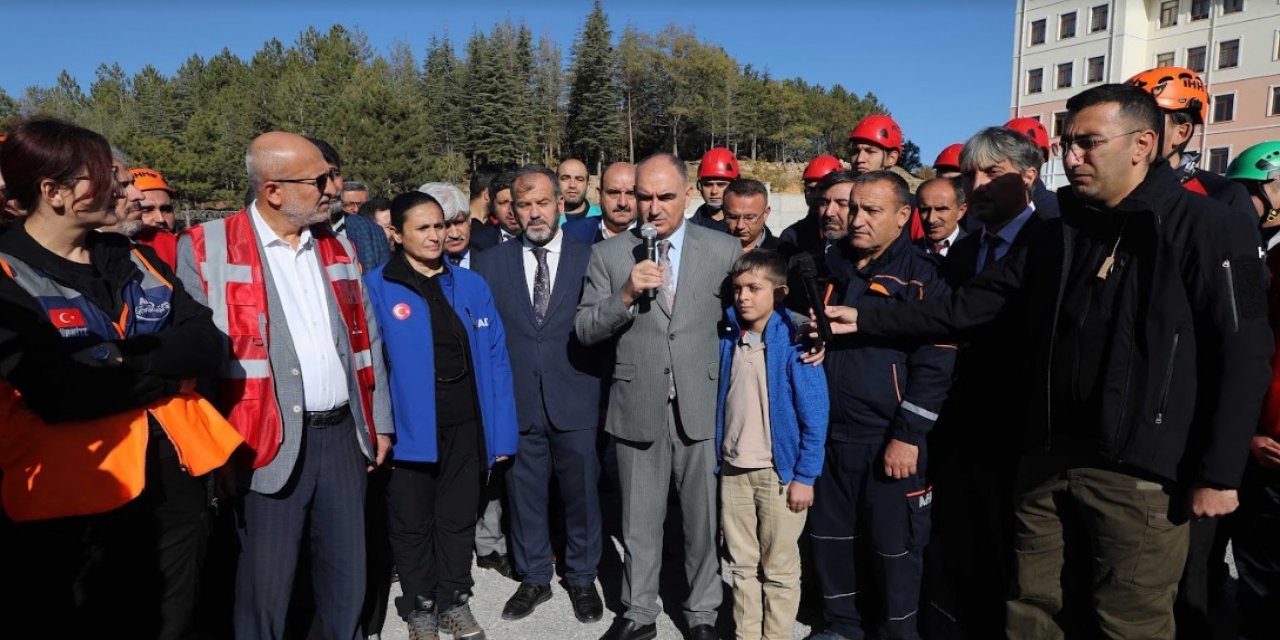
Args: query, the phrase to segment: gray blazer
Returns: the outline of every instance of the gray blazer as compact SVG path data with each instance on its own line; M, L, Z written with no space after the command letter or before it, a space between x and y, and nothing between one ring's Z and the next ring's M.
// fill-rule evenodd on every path
M674 314L661 295L652 301L641 300L630 309L622 305L621 290L637 260L643 259L643 243L637 229L594 244L575 321L575 331L581 342L590 345L616 338L616 353L605 430L616 437L639 442L659 441L666 426L665 406L669 388L669 376L673 375L680 418L687 436L698 441L714 437L717 383L719 372L719 325L731 300L723 297L728 273L742 249L735 237L694 225L686 220Z
M249 488L259 493L270 494L280 491L291 477L299 456L303 425L304 393L298 360L283 309L267 260L263 259L262 264L267 293L268 311L269 361L282 423L282 439L277 455L267 466L250 471ZM357 440L363 454L371 461L376 457L376 444L371 441L365 419L358 407L359 387L351 364L352 350L331 288L325 287L335 345L347 377ZM377 434L393 434L394 430L382 344L373 311L361 281L360 285L365 309L375 381L372 397L375 428ZM193 299L208 306L205 284L196 267L194 251L189 237L185 235L179 240L177 274ZM339 237L349 255L355 255L349 241ZM251 224L258 247L263 246L255 228Z

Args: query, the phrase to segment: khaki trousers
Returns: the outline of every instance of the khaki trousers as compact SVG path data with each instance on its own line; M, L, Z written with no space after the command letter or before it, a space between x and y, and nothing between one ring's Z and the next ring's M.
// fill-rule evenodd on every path
M798 541L804 527L807 512L795 513L788 508L786 487L772 468L746 470L724 465L721 482L722 528L729 556L728 567L732 581L736 635L739 640L791 640L799 604L801 568Z

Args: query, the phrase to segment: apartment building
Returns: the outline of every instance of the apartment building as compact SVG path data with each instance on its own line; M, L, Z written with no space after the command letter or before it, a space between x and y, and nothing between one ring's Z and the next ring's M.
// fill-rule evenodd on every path
M1062 131L1066 100L1080 91L1101 83L1122 82L1144 69L1171 65L1188 67L1202 74L1210 93L1209 121L1188 148L1202 151L1201 167L1222 173L1236 153L1260 141L1280 138L1280 0L1017 0L1011 98L1011 117L1027 116L1039 118L1047 127L1055 144ZM1052 186L1065 185L1060 158L1053 158L1046 170L1045 181Z

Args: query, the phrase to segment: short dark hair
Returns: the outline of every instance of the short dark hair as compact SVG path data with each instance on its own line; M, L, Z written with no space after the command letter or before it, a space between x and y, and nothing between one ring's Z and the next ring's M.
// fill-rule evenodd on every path
M342 161L340 154L332 145L325 141L314 137L304 136L310 142L319 149L326 163L332 165L341 171Z
M40 196L40 181L49 179L63 185L72 185L82 171L87 175L90 188L88 194L90 204L96 209L104 207L109 203L116 188L116 181L113 173L111 148L105 137L98 133L66 121L52 118L37 118L20 124L9 135L6 142L0 146L0 171L6 180L5 195L29 213L36 209Z
M758 272L776 286L786 285L787 281L787 267L786 262L778 252L767 249L754 249L744 253L736 259L731 268L730 275L731 280L744 273L751 272Z
M731 194L740 197L764 196L768 202L768 191L764 184L757 180L749 178L739 178L730 182L726 187L723 195L726 197Z
M504 171L493 178L488 187L488 192L491 203L500 191L504 190L511 189L515 174L515 171Z
M488 189L490 184L502 171L502 167L495 163L486 163L475 170L472 175L469 182L469 194L470 200L475 200L481 197L484 192Z
M820 192L824 192L834 186L845 183L853 183L857 175L851 171L842 169L830 173L823 177L817 184L816 189Z
M893 190L897 208L911 205L911 194L909 186L905 180L895 172L888 170L876 170L857 175L852 181L855 186L871 184L877 182L888 182Z
M377 211L386 210L390 209L390 200L383 197L375 197L368 200L359 207L357 214L364 217L373 220Z
M962 180L957 177L935 177L920 184L916 191L917 195L927 186L934 183L943 182L953 189L956 207L959 207L965 203L965 197Z
M521 182L526 178L536 175L541 175L547 178L552 186L554 196L558 199L562 196L558 178L555 173L548 168L540 165L529 164L521 167L512 174L511 182L514 197L516 191L515 187L516 183Z
M418 206L426 204L433 204L440 208L443 216L443 208L435 198L425 193L418 191L410 191L399 194L391 200L389 207L392 227L402 233L405 220L408 211Z
M1158 132L1163 130L1163 114L1154 98L1148 91L1129 84L1105 84L1083 91L1067 100L1068 120L1076 113L1088 107L1109 103L1120 104L1120 114L1134 126Z
M1186 124L1196 124L1196 117L1191 111L1165 111L1164 114L1168 116L1177 127ZM1187 140L1180 144L1175 148L1175 152L1179 154L1183 154L1195 136L1191 136Z

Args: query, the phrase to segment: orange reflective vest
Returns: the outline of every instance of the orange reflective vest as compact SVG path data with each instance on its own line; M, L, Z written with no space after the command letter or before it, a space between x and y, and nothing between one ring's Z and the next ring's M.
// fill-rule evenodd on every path
M248 211L243 209L229 217L208 222L188 230L198 271L216 324L230 339L231 357L219 380L219 405L253 452L252 468L262 468L275 458L284 433L270 365L268 303L261 256ZM375 425L372 417L374 374L358 264L352 258L354 253L324 224L310 227L324 272L330 284L347 334L359 390L358 402L369 431L370 442L376 442Z
M6 514L17 522L102 513L118 508L140 495L145 485L145 462L150 416L158 422L172 442L184 469L193 476L203 475L224 464L243 440L211 404L196 394L186 392L154 401L146 406L105 417L48 424L24 405L19 390L0 380L0 469L4 470L0 493ZM98 342L157 332L167 327L172 286L135 250L130 257L144 277L126 287L123 315L115 321L75 291L62 286L39 271L7 255L0 255L0 270L36 299L64 339Z

